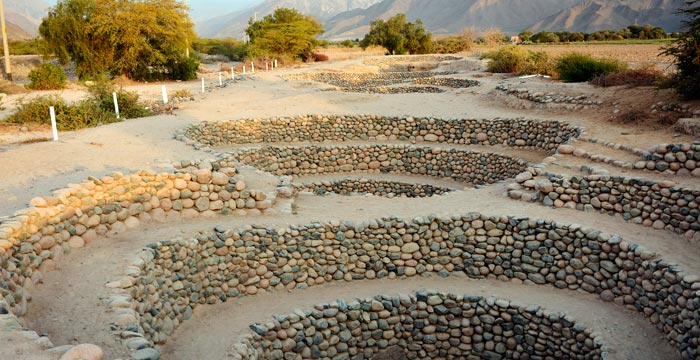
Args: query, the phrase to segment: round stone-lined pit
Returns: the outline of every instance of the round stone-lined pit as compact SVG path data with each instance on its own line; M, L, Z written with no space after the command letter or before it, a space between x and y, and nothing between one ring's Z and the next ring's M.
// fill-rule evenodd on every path
M235 358L252 359L298 359L321 358L344 359L371 359L383 351L393 347L407 359L461 358L468 359L512 359L535 358L602 359L602 346L591 333L564 314L548 313L538 307L523 307L506 300L419 290L415 295L378 296L347 302L342 299L329 303L316 305L312 310L274 316L274 321L263 324L258 323L250 325L253 335L242 337L240 342L233 346Z

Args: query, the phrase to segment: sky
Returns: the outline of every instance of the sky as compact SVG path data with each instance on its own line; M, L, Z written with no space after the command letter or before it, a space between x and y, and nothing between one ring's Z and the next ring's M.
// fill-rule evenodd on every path
M186 3L190 6L191 10L190 15L193 21L197 22L200 21L207 20L214 17L219 16L238 10L251 6L251 5L263 2L263 0L186 0ZM55 5L58 0L44 0L51 5Z

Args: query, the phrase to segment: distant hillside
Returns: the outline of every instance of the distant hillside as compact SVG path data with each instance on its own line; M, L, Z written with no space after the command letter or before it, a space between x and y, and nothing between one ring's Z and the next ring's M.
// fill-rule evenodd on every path
M380 3L363 10L359 10L341 13L326 23L327 39L362 38L368 31L370 22L375 19L386 19L398 13L405 13L410 22L420 18L428 30L436 34L445 34L456 33L465 28L474 27L482 29L496 27L506 32L518 32L527 28L544 16L553 15L581 2L580 0L421 0L385 0Z
M25 40L33 38L33 36L20 27L6 20L6 26L7 30L8 40L12 41L15 40Z
M611 29L616 30L634 24L641 25L650 24L663 27L667 31L671 32L680 30L681 18L677 11L684 4L685 0L652 0L618 1L591 0L583 2L539 21L530 28L534 31L561 31L561 30L590 32L602 29Z
M230 37L241 38L248 25L248 21L257 13L259 19L274 12L275 9L281 7L294 8L302 13L311 15L323 22L342 12L355 9L368 7L382 1L380 0L325 0L321 1L317 0L267 0L256 6L243 10L234 12L199 23L196 27L198 34L203 37Z
M42 0L19 0L15 1L4 1L6 21L13 24L22 31L16 30L13 33L19 34L18 39L22 39L35 37L38 33L38 28L50 5ZM8 36L12 31L8 24Z

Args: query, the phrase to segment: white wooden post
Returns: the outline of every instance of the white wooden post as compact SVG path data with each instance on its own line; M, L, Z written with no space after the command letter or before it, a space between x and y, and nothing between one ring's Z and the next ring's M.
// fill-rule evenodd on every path
M50 106L49 111L50 109L50 114L52 129L53 137L53 141L58 141L58 134L56 121L55 110L53 106Z
M251 62L251 74L254 74L255 72L255 67L254 62Z
M274 68L277 68L278 67L278 63L277 59L274 59Z
M162 85L162 93L163 103L166 104L168 103L168 99L166 87L165 85Z
M222 86L223 85L222 80L222 73L220 72L218 73L219 79L219 86Z
M120 115L118 102L117 93L115 92L112 93L113 97L114 107L117 120L118 119L120 118Z
M246 67L247 66L243 65L243 75L247 74L246 73Z
M233 66L231 68L231 77L232 81L235 81L235 72Z
M269 71L268 62L269 61L265 61L265 67L266 71Z
M201 79L201 92L204 93L205 93L205 80L203 76Z

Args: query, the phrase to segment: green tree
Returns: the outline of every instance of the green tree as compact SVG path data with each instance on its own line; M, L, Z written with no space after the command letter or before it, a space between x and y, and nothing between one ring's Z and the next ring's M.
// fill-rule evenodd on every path
M414 54L419 54L430 53L433 47L432 36L425 28L420 18L415 23L407 22L405 14L397 14L386 21L379 19L370 23L370 31L363 39L360 43L361 47L365 49L370 46L381 46L387 49L387 53L392 55L409 53Z
M535 34L532 31L528 30L524 30L520 32L519 35L521 39L524 43L528 43L531 41L531 37Z
M680 95L689 99L700 99L700 0L691 0L686 2L684 7L679 10L680 13L686 15L687 19L683 23L685 31L680 34L673 44L664 50L664 54L675 57L675 63L677 68L677 72L673 80L674 86Z
M92 77L101 73L122 74L138 80L167 79L178 79L187 80L195 77L198 66L196 59L184 56L190 40L196 37L192 22L187 14L188 9L183 1L173 0L60 0L49 12L43 20L39 30L41 36L45 41L47 54L54 54L65 64L72 60L75 64L78 74L81 78Z
M316 36L324 32L323 26L311 16L304 15L294 9L284 8L277 8L273 14L266 16L261 20L257 21L250 20L246 32L250 38L249 49L250 54L254 56L263 55L287 55L299 58L306 58L314 49L318 43Z

